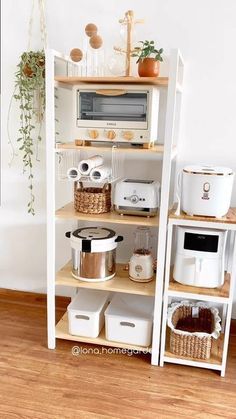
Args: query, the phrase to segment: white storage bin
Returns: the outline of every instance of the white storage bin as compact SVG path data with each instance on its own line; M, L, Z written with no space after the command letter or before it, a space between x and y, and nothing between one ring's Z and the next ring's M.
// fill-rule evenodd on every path
M72 335L95 338L98 336L101 330L104 325L105 320L104 316L104 312L110 300L110 293L101 291L94 290L80 289L77 294L67 308L69 321L69 333Z
M151 343L153 319L154 299L153 297L134 295L116 294L105 312L105 321L106 339L112 341L148 347Z

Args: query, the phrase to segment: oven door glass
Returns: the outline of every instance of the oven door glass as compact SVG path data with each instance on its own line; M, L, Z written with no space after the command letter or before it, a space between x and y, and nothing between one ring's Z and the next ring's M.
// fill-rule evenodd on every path
M77 120L79 126L85 126L92 122L92 126L102 127L107 126L127 127L145 129L147 128L148 91L137 92L139 91L125 92L117 89L113 96L112 93L106 94L106 89L97 91L78 91L78 107Z

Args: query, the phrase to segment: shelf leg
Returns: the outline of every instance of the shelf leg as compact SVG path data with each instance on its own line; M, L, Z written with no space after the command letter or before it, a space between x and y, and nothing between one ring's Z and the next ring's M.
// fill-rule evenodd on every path
M234 291L234 287L236 280L236 234L235 232L231 234L234 236L234 242L232 258L232 266L231 281L230 286L229 297L230 301L228 305L226 318L225 327L224 339L223 348L222 363L221 376L224 377L225 375L228 348L230 329L232 310L233 295Z
M163 284L164 280L165 258L166 247L167 229L170 191L170 185L172 165L171 157L172 153L172 147L175 139L177 139L175 127L175 119L180 117L180 112L177 112L176 107L177 103L176 96L176 91L179 61L179 54L178 50L173 50L170 59L169 82L168 88L166 112L165 129L165 143L162 170L161 197L159 223L158 243L157 256L157 273L156 292L154 314L153 341L152 360L152 365L158 365L160 352L160 337L161 319L163 296Z
M54 52L51 50L46 50L46 113L45 111L46 119L46 145L47 143L46 154L47 182L47 320L48 342L48 349L54 349L56 344L55 333L55 219L54 221L55 213L55 155L54 151L55 141L55 110L54 87Z
M221 330L223 334L225 331L225 326L227 314L227 306L228 308L227 304L223 304L222 316L221 325Z
M47 321L48 341L48 348L51 349L55 349L56 345L55 330L55 290L48 290L47 303Z
M169 224L168 229L167 243L166 262L165 282L164 297L163 309L162 316L161 340L160 351L160 366L163 367L164 365L164 356L166 340L167 315L168 305L168 291L170 275L171 256L172 240L172 236L173 228L172 224Z
M163 367L164 365L164 356L166 341L166 335L167 319L168 301L168 296L164 296L163 310L162 325L161 338L160 357L160 366Z

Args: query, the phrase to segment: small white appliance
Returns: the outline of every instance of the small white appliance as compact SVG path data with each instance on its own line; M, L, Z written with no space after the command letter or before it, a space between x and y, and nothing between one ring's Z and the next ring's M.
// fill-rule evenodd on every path
M104 313L109 303L110 299L110 293L106 291L79 289L78 292L71 302L67 308L68 313L69 327L69 333L72 335L96 338L99 334L101 330L104 325L105 320Z
M202 166L187 166L183 169L182 176L181 199L181 207L183 211L190 215L198 215L216 217L221 217L227 214L230 204L234 179L234 172L229 168L224 167Z
M160 89L156 86L150 86L143 84L138 86L133 84L127 85L103 84L92 85L92 86L80 85L74 86L74 107L76 124L74 134L76 138L95 142L100 141L137 144L154 143L157 139Z
M105 321L106 339L111 341L143 346L147 347L151 344L152 334L153 319L154 301L154 297L136 295L122 294L116 294L109 305L105 312Z
M135 232L135 237L134 242L135 244L134 251L129 263L129 275L130 279L136 282L150 282L153 278L153 265L154 261L151 253L150 240L150 232L149 228L145 227L138 227Z
M227 234L227 231L214 229L208 230L200 228L177 227L177 247L176 251L173 275L174 280L182 284L200 287L215 288L223 285L224 281L225 250Z
M154 216L157 212L159 206L160 184L157 180L149 180L133 179L125 178L118 182L115 187L114 199L114 203L115 209L118 213L125 214L135 215L150 216Z

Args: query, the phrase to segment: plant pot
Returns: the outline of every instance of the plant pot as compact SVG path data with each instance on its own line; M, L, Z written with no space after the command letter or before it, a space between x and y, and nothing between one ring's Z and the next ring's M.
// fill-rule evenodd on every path
M23 72L25 75L25 76L29 77L33 77L35 74L30 65L30 63L26 63L23 68ZM45 66L45 60L41 58L39 59L38 60L38 66L41 67ZM45 70L43 73L43 76L45 76Z
M32 77L33 73L33 72L29 65L27 64L26 63L23 69L23 72L25 76L30 77Z
M157 61L153 58L144 58L143 60L139 61L138 66L138 73L140 77L156 77L159 75L160 65L160 61Z

